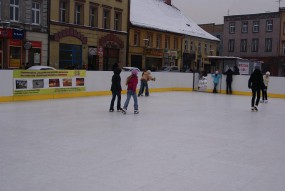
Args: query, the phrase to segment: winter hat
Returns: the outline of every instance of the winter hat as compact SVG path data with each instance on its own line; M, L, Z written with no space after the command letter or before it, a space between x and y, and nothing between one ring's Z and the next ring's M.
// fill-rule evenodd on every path
M151 74L151 70L147 70L148 73Z
M218 74L220 72L216 71L215 73Z
M269 77L270 73L269 70L268 72L267 70L266 75L268 75Z
M131 75L137 75L138 74L138 70L134 69L133 69L131 73L133 74Z
M260 70L260 67L259 66L255 66L254 69L256 70Z

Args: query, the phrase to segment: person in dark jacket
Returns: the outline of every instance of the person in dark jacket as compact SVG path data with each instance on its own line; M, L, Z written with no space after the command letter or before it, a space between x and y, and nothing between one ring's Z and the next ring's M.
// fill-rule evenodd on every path
M232 88L231 84L232 86L233 77L232 77L234 73L230 67L225 73L224 71L224 75L226 75L226 93L228 94L232 94Z
M112 98L110 106L110 110L108 111L113 112L114 110L114 103L117 95L117 111L121 111L121 90L122 92L121 83L121 76L120 78L121 69L118 67L114 69L114 75L112 77L112 83L111 88L112 94Z
M260 69L258 68L260 67L255 67L255 69L253 73L251 75L248 81L248 89L249 87L252 91L251 108L252 111L258 111L258 104L260 100L260 92L264 87L263 77Z

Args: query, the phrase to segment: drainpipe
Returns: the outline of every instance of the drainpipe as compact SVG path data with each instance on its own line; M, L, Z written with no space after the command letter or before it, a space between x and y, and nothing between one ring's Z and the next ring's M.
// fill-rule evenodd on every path
M47 20L47 26L48 40L47 55L47 66L50 66L50 15L51 1L49 0L47 0L48 4L47 7L48 5Z
M126 53L126 66L129 66L129 41L130 27L130 4L131 2L130 1L132 0L128 0L128 17L127 22L128 20L127 25L127 38Z

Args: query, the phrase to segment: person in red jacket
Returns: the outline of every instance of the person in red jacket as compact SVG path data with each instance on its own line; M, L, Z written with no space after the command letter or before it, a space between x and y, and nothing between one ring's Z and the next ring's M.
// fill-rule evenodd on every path
M132 75L127 78L127 80L126 85L128 86L127 89L127 98L124 104L122 111L123 114L126 114L127 108L131 97L133 97L134 101L134 114L138 114L139 112L138 107L138 103L136 91L137 86L138 82L138 75L137 77L138 71L136 70L132 70Z

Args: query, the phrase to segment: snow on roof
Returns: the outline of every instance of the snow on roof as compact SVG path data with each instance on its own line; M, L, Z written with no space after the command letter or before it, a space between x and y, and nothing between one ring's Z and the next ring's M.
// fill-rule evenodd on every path
M135 26L145 27L160 30L176 33L197 37L203 38L211 40L219 41L219 39L210 34L205 31L189 18L188 18L178 9L173 6L170 6L164 3L164 0L131 0L130 22Z

